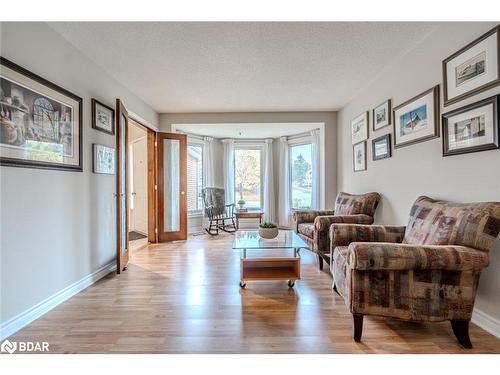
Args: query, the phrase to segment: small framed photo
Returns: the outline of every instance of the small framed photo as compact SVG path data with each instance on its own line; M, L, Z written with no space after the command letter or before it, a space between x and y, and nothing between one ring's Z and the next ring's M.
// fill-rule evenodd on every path
M356 117L356 118L351 121L351 132L352 144L356 144L367 139L368 139L368 116L369 118L368 111Z
M114 109L94 99L91 100L92 110L92 127L97 130L113 135L115 134L115 113Z
M498 115L499 96L494 96L447 113L443 114L442 119L443 125L443 156L447 156L474 152L490 150L499 148L499 134L500 130L499 126Z
M93 144L93 172L99 174L115 174L115 149L105 146L97 144Z
M420 94L400 105L394 108L393 113L394 143L394 147L398 148L439 137L439 85L438 85Z
M443 61L443 81L444 105L446 106L500 84L500 67L499 60L500 42L499 35L500 25L499 25L478 38Z
M366 145L366 140L361 142L353 146L353 164L354 172L363 171L367 169Z
M376 131L390 125L391 123L391 100L389 99L383 103L378 106L373 110L372 117L373 127L373 131Z
M391 157L391 139L390 134L387 134L372 140L372 157L374 161L383 159Z

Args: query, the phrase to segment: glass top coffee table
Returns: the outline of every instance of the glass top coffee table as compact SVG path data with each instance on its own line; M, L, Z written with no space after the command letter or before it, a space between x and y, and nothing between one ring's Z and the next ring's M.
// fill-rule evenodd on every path
M232 248L242 250L242 256L240 260L240 287L245 287L248 281L288 280L288 286L293 287L296 280L300 280L300 249L308 249L307 244L294 232L290 230L280 230L278 236L273 239L264 239L260 237L257 230L238 230L235 234L235 239ZM283 251L283 255L277 256L273 253L273 257L247 257L248 250L293 250L293 256L290 256L289 252Z

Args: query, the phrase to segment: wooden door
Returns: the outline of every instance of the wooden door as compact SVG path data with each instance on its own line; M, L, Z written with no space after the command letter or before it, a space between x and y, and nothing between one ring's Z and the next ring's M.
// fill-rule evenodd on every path
M158 237L158 242L187 239L187 196L186 192L187 186L187 136L182 134L168 133L157 133L156 139L157 171L157 199L158 205L157 209Z
M120 274L127 266L129 258L128 233L128 185L127 181L128 177L128 125L129 119L128 114L122 102L118 98L116 101L116 126L117 130L116 135L116 193L117 197L116 206L116 221L117 253L116 257L117 265L117 273Z

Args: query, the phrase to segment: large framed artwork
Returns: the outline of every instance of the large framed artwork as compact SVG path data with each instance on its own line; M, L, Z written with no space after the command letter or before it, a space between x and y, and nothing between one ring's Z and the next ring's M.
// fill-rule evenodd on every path
M363 141L353 146L353 168L354 172L356 172L363 171L367 169L367 162L366 151L367 153L366 145L366 141Z
M352 144L356 144L364 140L368 139L368 112L364 112L364 113L358 116L351 121L351 134Z
M439 137L439 85L420 94L400 105L394 108L393 113L394 141L394 147L398 148Z
M494 96L483 100L446 113L442 115L443 131L443 156L447 156L495 149L499 149L499 134L500 130L499 126L498 115L499 96Z
M374 161L383 159L391 157L391 139L390 134L387 134L372 140L372 158Z
M499 35L500 25L499 25L450 56L443 61L443 81L444 105L446 106L500 84L500 42Z
M115 113L114 109L102 103L97 100L92 98L91 102L92 112L92 127L97 130L113 135L115 134Z
M93 144L93 172L99 174L115 174L115 149L113 148L97 144Z
M376 131L390 125L391 121L391 100L389 99L383 103L376 107L373 111L372 119L373 125L373 131Z
M82 98L46 80L0 56L0 164L10 166L77 171L82 171L83 167L82 150Z

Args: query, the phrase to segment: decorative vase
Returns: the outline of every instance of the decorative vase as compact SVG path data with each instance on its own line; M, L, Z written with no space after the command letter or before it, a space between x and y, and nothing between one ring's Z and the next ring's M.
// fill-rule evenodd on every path
M259 227L259 229L258 231L261 238L266 239L272 239L278 236L279 232L279 230L277 227L273 228L265 228Z

